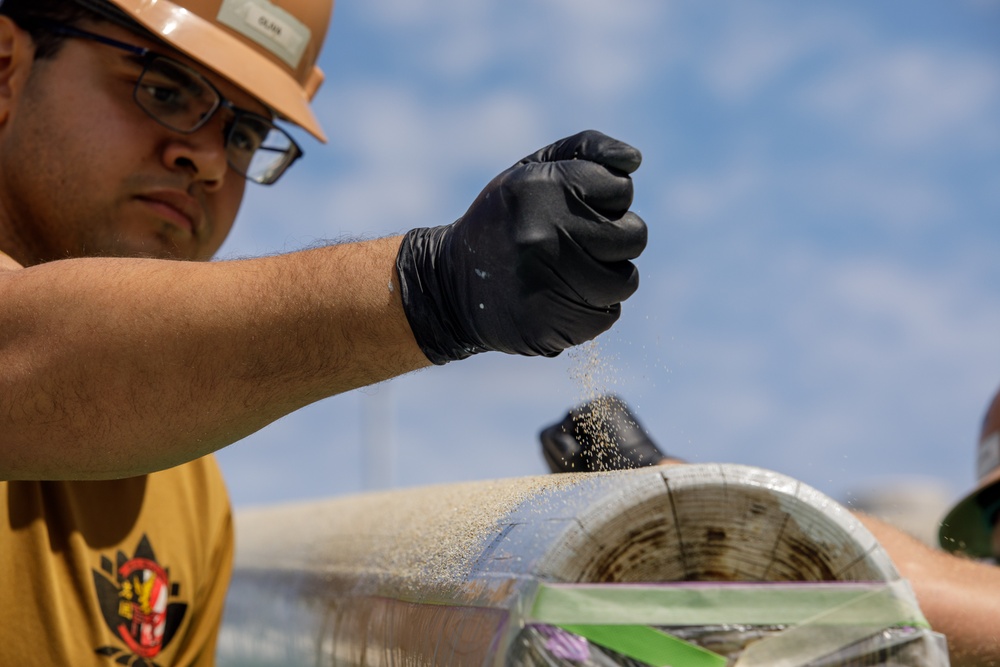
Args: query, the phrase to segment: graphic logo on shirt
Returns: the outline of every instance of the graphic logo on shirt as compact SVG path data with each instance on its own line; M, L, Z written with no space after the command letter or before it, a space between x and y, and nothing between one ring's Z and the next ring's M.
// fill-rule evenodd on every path
M105 646L97 649L96 653L114 659L114 663L134 667L158 667L152 660L171 642L187 611L187 604L170 601L180 593L180 584L170 582L169 571L158 563L147 536L143 535L131 559L120 550L117 554L117 565L113 565L109 558L102 557L101 570L93 570L94 581L103 618L113 633L123 642L124 646Z

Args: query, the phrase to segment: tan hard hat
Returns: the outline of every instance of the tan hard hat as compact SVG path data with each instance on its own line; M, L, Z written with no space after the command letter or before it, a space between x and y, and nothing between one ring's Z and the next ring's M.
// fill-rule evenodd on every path
M1000 391L998 391L985 415L981 432L977 458L977 471L978 483L976 489L955 505L944 518L939 530L939 544L948 551L959 551L975 557L998 557L992 542L994 523L1000 510Z
M327 139L308 104L324 79L316 63L326 35L335 0L106 0L168 44L227 79L264 103L278 115L301 127L321 141Z

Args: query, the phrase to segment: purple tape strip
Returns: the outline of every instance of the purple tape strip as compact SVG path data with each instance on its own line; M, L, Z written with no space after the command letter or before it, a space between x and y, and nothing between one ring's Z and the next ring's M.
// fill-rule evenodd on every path
M535 625L533 626L542 636L547 639L545 647L554 657L566 660L585 661L590 658L589 643L587 639L571 633L560 628L548 625Z

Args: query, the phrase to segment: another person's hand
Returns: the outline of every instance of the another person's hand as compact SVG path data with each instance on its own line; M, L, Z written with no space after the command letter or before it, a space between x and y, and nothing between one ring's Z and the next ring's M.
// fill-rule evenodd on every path
M685 462L663 452L650 437L622 398L610 394L596 397L569 411L562 420L543 429L539 435L545 460L551 472L597 472L638 468L656 465L677 465Z
M638 271L631 262L645 247L648 229L640 217L629 211L634 193L630 175L642 162L639 150L598 132L589 131L561 140L521 160L495 178L460 219L448 226L414 229L405 235L397 259L404 309L417 342L431 362L441 364L493 349L511 354L555 356L568 347L590 340L611 327L620 316L620 304L638 288Z

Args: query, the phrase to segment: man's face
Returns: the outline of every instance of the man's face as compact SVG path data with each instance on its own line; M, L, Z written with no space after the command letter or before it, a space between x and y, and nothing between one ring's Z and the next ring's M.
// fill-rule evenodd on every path
M218 250L232 226L244 192L245 179L228 167L223 137L224 111L218 112L202 129L185 135L160 126L132 100L133 88L143 66L128 52L87 40L67 38L55 57L35 62L24 86L11 100L7 119L0 132L0 227L8 227L0 240L18 247L6 251L24 264L81 256L137 256L206 260ZM103 23L80 26L93 32L169 55L202 73L236 105L265 115L266 109L249 95L188 59L113 25Z

